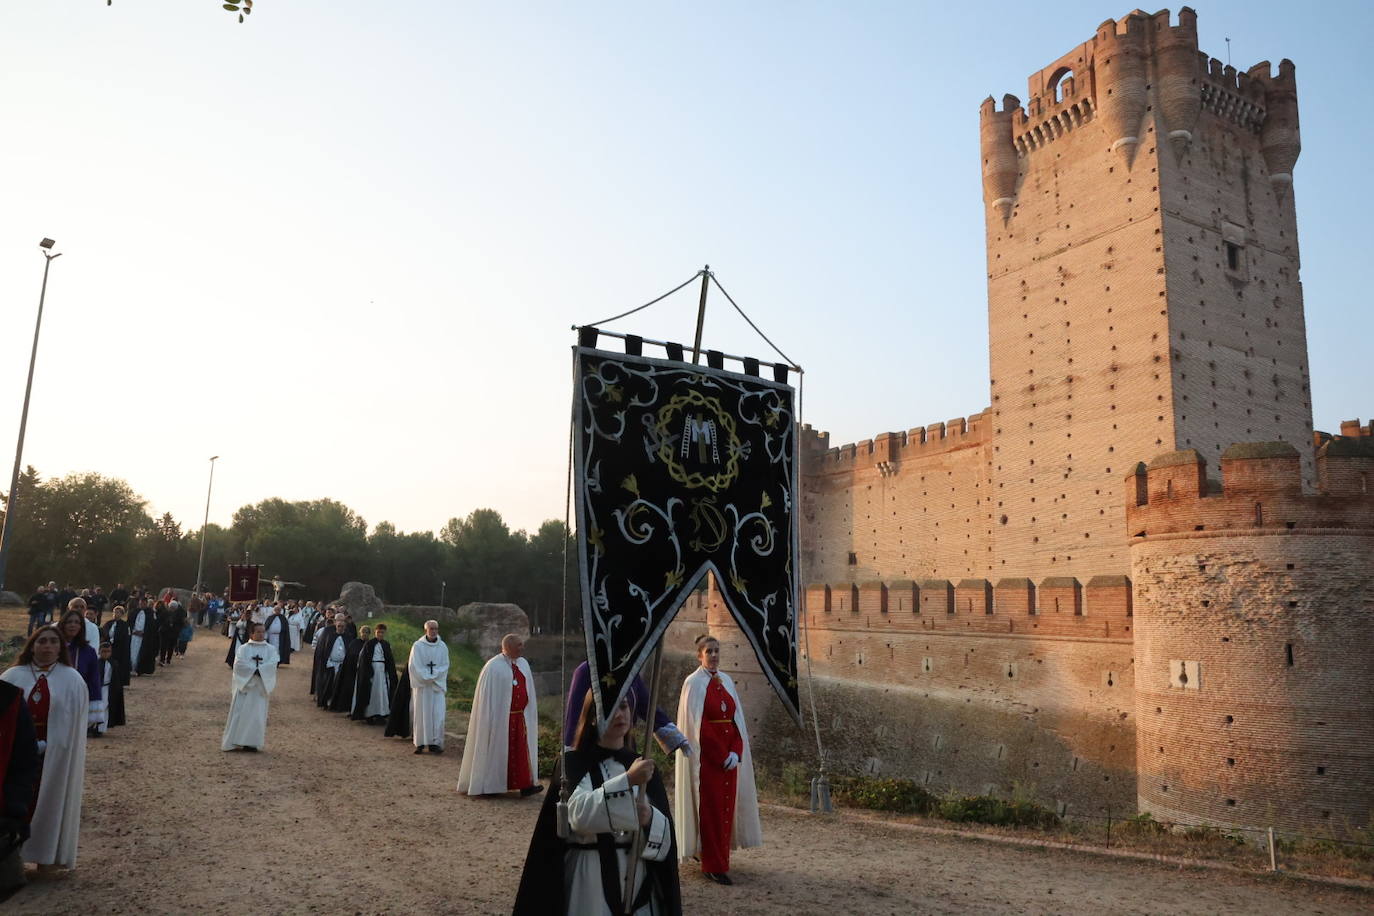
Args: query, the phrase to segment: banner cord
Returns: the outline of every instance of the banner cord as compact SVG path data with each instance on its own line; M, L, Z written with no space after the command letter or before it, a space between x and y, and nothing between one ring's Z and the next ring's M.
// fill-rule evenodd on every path
M821 736L815 697L814 676L812 672L809 638L810 625L807 621L806 590L803 584L799 589L800 619L800 627L803 637L803 648L805 653L807 690L817 748L819 768L823 777L826 772L826 758ZM798 416L797 425L800 430L804 406L804 386L805 374L802 372L798 381ZM799 441L794 443L797 450L798 459L800 463L803 446ZM791 360L779 351L784 359Z
M708 272L710 279L740 315L759 336L780 356L789 364L800 371L798 364L777 347L758 327L738 305L720 283L713 272Z
M597 327L628 316L651 306L672 295L698 279L702 275L700 270L685 281L667 292L640 306L606 319L590 323L584 327Z

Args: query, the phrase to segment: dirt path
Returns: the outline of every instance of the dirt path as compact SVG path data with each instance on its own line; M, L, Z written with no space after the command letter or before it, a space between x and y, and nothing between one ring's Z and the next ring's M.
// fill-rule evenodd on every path
M200 632L187 658L151 678L136 679L127 694L130 725L90 743L79 867L68 879L37 880L6 904L7 913L507 913L539 802L465 799L454 793L460 755L414 756L408 743L380 737L380 731L316 709L308 698L308 663L283 668L274 697L266 751L257 755L218 750L229 702L224 639ZM1231 912L1340 913L1370 912L1374 899L1365 894L955 839L917 837L884 827L764 813L766 847L736 855L734 888L719 888L684 867L684 903L688 913L1092 913Z

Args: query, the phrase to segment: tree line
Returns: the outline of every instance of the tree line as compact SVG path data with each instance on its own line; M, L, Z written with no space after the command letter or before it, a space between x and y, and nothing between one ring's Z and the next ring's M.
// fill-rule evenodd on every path
M271 498L236 510L231 526L206 525L203 585L220 594L226 590L229 564L247 562L262 565L263 580L275 576L304 585L287 593L291 597L328 600L337 597L345 581L361 581L373 585L385 603L431 605L458 606L473 601L510 602L521 605L535 625L546 631L559 628L564 580L564 548L568 550L569 625L580 619L572 537L561 520L546 520L534 534L510 529L497 510L480 507L463 518L451 518L439 532L403 532L385 520L372 528L348 506L330 499L293 501ZM6 587L24 594L48 580L80 587L101 585L107 592L117 583L152 587L193 587L201 545L200 529L186 529L169 513L153 518L144 499L123 480L85 471L45 481L31 465L21 475L16 515L11 531Z

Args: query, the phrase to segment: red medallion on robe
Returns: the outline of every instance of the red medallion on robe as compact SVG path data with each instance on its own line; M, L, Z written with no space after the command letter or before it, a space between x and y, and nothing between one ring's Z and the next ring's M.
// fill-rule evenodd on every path
M699 814L702 872L723 873L729 871L729 857L736 799L737 769L723 770L724 760L732 752L741 757L744 743L734 722L736 704L718 676L713 674L707 687L702 711L699 741L701 749Z
M525 718L525 712L528 702L528 691L524 676L518 667L512 663L513 684L511 695L508 735L507 768L507 790L523 789L534 785L534 778L530 771L529 758Z
M50 708L51 693L47 680L47 675L44 673L39 675L35 684L26 699L35 734L37 741L46 741ZM38 801L42 772L40 766L39 777L33 788L33 794L29 809L29 818L32 819Z

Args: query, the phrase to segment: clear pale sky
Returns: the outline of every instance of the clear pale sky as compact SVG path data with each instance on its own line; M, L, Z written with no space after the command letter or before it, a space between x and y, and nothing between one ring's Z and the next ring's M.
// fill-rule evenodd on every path
M43 262L35 244L46 234L64 255L53 264L24 460L48 477L86 469L127 479L151 504L197 528L203 512L209 455L220 454L210 519L227 524L236 507L268 497L340 499L373 524L387 518L404 530L433 529L480 506L498 509L515 528L563 516L572 326L647 302L709 262L726 289L806 372L804 418L840 443L965 415L988 406L985 272L977 110L986 95L1025 94L1026 77L1131 8L1109 3L484 3L449 0L261 0L244 26L209 0L44 0L7 4L0 39L0 297L5 354L0 366L0 488L7 486ZM1304 150L1295 172L1315 421L1324 430L1372 411L1374 317L1367 305L1371 133L1370 4L1243 2L1198 3L1202 48L1243 68L1289 56L1297 64ZM610 328L691 343L696 291L687 291ZM729 352L770 356L719 294L712 294L705 344Z

